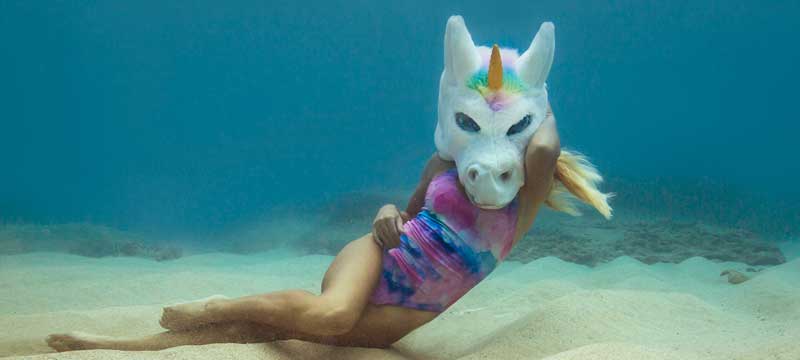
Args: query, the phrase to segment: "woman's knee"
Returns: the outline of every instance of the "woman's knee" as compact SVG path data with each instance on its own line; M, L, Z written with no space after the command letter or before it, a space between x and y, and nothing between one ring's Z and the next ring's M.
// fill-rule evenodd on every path
M330 300L320 297L320 304L310 311L308 315L312 316L317 324L316 329L318 335L325 335L327 336L340 335L350 332L355 326L362 314L362 310L352 305L337 301Z

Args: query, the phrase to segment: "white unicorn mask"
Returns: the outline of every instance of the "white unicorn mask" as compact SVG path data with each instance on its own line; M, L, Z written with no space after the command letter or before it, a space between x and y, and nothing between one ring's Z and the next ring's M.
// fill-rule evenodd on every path
M472 202L477 206L490 209L502 208L513 200L524 182L524 152L529 141L545 117L547 109L547 94L545 82L551 67L554 51L554 27L552 23L543 23L528 49L520 56L516 49L501 49L496 45L492 48L475 46L462 18L458 16L451 16L447 23L445 38L445 68L441 76L438 106L438 121L435 133L435 143L441 158L456 161L459 178Z

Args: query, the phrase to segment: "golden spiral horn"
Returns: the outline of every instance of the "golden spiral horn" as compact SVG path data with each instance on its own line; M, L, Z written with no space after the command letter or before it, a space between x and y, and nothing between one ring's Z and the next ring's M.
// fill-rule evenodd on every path
M497 44L494 44L492 50L488 71L488 88L494 91L498 90L502 87L503 81L503 73L502 62L500 54L500 50Z

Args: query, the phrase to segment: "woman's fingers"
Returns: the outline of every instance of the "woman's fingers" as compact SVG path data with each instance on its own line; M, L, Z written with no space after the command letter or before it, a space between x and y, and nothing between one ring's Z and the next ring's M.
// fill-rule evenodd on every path
M391 226L389 226L387 219L382 219L379 225L379 229L380 235L382 242L386 248L392 248L392 241Z
M389 218L384 222L386 231L386 244L391 248L397 247L399 243L399 234L392 218Z
M373 231L372 229L373 238L382 248L390 249L399 246L400 242L400 238L403 233L403 218L400 216L394 216L392 217L388 217L377 219L373 224Z
M380 231L377 230L377 224L376 224L372 226L372 240L374 240L376 244L382 248L386 247L386 244L384 244L382 238L381 240L381 236Z
M397 216L395 219L394 224L398 235L398 239L399 241L399 237L404 231L403 225L404 221L402 217L401 216Z
M375 226L373 226L372 235L374 242L377 244L382 248L386 247L381 239L378 231L376 231Z
M403 219L401 218L401 214L395 206L391 204L384 205L379 211L373 223L372 235L375 242L382 246L384 249L397 247L400 242L400 235L402 232Z
M380 229L381 231L381 235L382 241L386 248L396 248L399 244L399 240L400 234L396 227L394 218L386 218L382 220Z

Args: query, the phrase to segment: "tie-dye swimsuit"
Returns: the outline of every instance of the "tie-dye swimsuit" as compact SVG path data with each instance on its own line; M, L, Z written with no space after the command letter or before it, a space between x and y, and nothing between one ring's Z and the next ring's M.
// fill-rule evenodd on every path
M457 174L454 168L435 177L429 185L422 211L414 218L405 224L400 246L384 252L380 282L371 297L370 302L377 305L393 305L429 311L441 312L451 305L487 276L508 254L513 244L517 220L517 199L503 209L493 210L481 209L473 205L459 188Z

